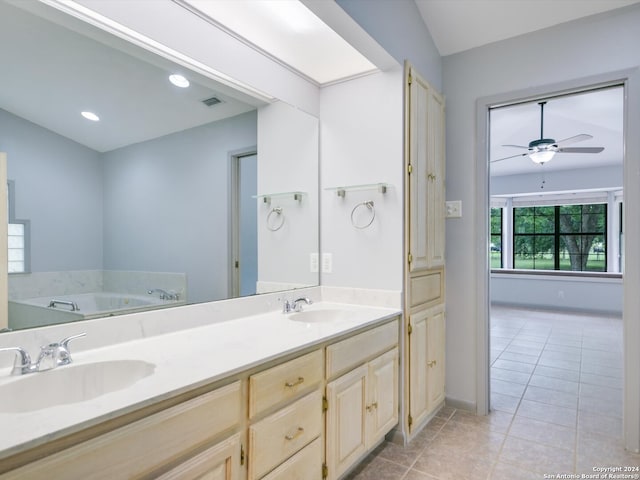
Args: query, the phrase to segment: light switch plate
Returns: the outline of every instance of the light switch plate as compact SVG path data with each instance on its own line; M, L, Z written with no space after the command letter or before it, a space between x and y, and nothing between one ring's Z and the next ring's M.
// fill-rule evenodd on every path
M330 253L322 253L322 272L325 273L331 273L332 271L332 254Z
M318 273L319 271L319 255L316 251L315 253L310 253L310 272L313 273Z
M445 202L446 218L462 218L462 205L460 200L456 201L449 201Z

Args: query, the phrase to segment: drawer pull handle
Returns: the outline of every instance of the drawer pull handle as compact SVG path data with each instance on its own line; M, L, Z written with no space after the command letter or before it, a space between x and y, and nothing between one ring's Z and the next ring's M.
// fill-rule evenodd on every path
M298 377L297 381L293 382L289 381L285 382L285 386L289 388L302 384L304 381L304 377Z
M296 439L296 438L304 433L304 428L302 427L298 427L296 433L295 433L292 435L289 434L285 435L285 439L289 441Z
M431 360L433 361L428 361L427 364L430 368L431 367L435 366L437 362L436 360Z

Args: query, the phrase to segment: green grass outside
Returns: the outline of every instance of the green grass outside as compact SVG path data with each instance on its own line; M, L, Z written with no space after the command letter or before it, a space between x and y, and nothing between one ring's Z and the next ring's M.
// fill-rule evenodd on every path
M543 257L541 258L537 257L535 260L530 258L526 259L516 258L516 262L513 268L522 269L549 270L554 270L554 262L552 257L547 258ZM587 265L587 271L606 271L604 255L599 255L593 254L590 259ZM491 252L491 268L501 268L500 259L500 252ZM566 258L560 260L560 270L571 271L570 259Z

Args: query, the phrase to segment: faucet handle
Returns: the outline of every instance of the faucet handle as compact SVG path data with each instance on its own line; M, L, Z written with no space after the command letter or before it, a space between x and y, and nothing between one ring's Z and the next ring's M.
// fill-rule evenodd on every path
M60 346L67 350L68 350L68 345L70 341L79 338L86 336L86 332L85 332L78 334L69 336L65 338L59 342Z
M11 375L20 375L28 371L31 367L31 358L27 351L20 347L6 347L4 348L0 348L0 351L15 351L17 355L16 355L13 368L12 367Z
M281 297L277 298L277 301L282 301L282 313L290 313L291 311L292 304L288 298L284 297Z
M59 346L57 354L57 365L64 365L71 364L72 360L69 348L69 341L86 336L86 332L78 334L69 336L65 338L59 342Z

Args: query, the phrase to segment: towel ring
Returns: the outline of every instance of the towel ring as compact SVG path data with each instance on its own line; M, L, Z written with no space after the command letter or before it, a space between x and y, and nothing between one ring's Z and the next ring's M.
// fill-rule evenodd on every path
M271 210L267 216L266 221L267 225L267 229L274 232L282 228L285 222L285 218L282 207L278 207L271 208ZM274 214L276 215L274 218Z
M376 215L373 201L369 200L369 201L362 202L356 205L353 209L351 213L351 222L354 227L358 229L364 229L368 227L372 224L374 220ZM367 223L358 224L354 219L355 214L361 207L365 207L369 210L371 218Z

